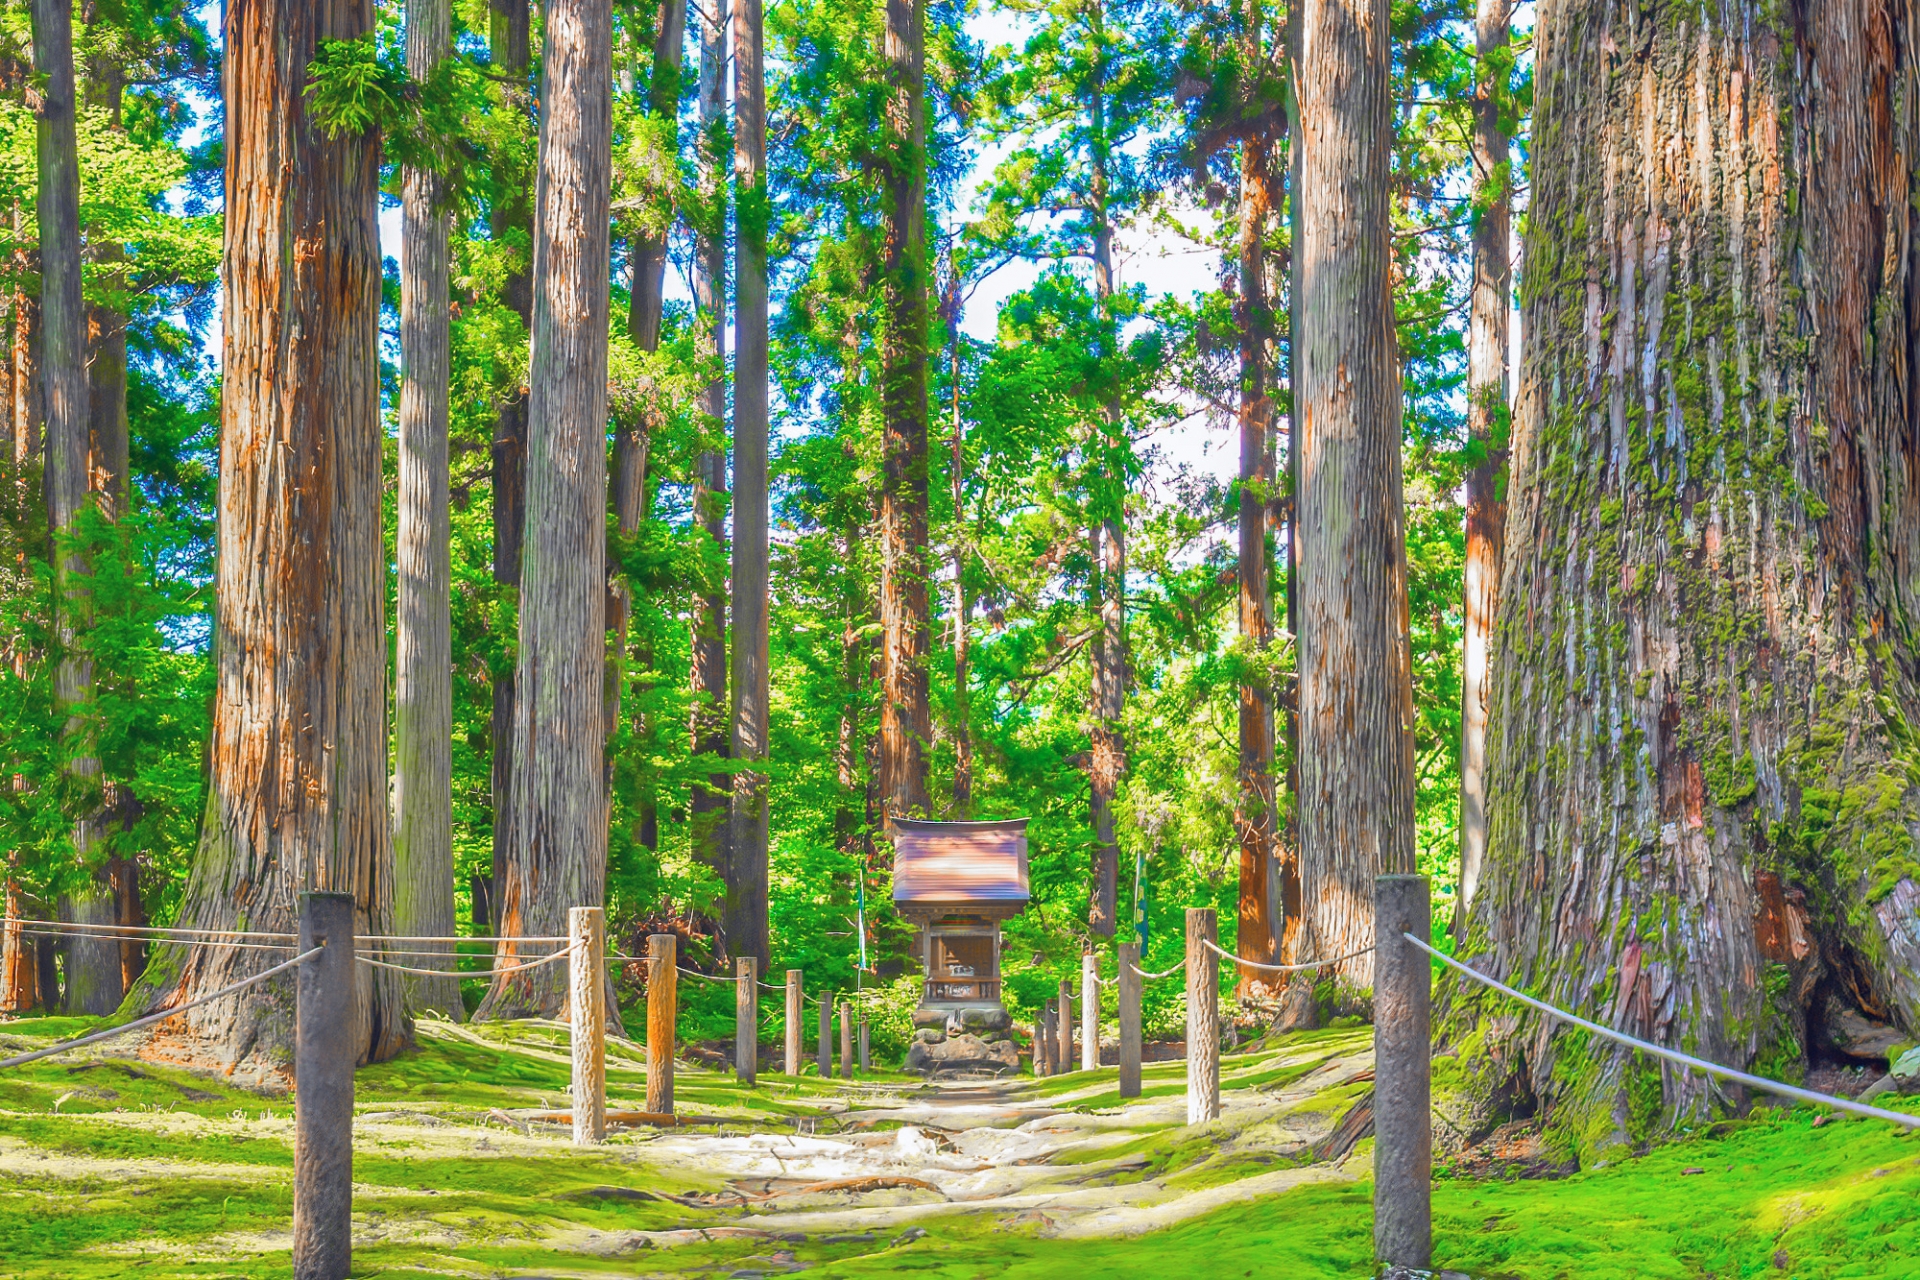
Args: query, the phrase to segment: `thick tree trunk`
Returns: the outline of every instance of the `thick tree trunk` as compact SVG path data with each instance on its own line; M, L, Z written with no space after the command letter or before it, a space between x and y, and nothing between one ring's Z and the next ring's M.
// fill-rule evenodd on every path
M4 884L4 921L0 923L0 1013L19 1014L30 1012L38 1003L36 940L22 932L20 922L30 916L16 881L9 875Z
M610 253L611 114L611 12L608 0L549 0L545 12L544 65L533 269L534 308L529 386L526 530L522 559L512 792L515 818L505 881L499 888L501 959L521 954L511 938L566 935L569 908L604 902L608 818L602 710L605 668L606 394ZM478 1014L490 1017L563 1014L568 1006L566 967L549 965L496 979Z
M1914 391L1920 353L1920 279L1914 260L1915 71L1908 11L1873 0L1818 0L1796 13L1790 51L1772 10L1642 11L1578 2L1543 11L1537 33L1537 114L1523 286L1526 351L1515 415L1513 479L1488 742L1489 843L1463 950L1481 965L1556 1004L1719 1062L1778 1076L1807 1054L1827 998L1920 1030L1920 886L1909 824L1920 798L1909 764L1920 703L1913 636L1920 486ZM1451 1029L1493 1028L1501 1077L1517 1072L1560 1127L1589 1152L1712 1112L1725 1087L1571 1036L1496 997L1454 990Z
M386 787L386 724L378 332L381 271L377 227L380 143L372 134L327 135L306 113L308 70L321 41L355 39L373 28L372 6L362 1L235 0L227 6L223 64L226 140L223 391L219 523L217 680L207 806L179 921L190 928L293 931L304 889L353 894L356 933L391 932L393 883ZM155 1028L151 1051L260 1074L284 1072L292 1051L290 975L190 1011ZM270 951L159 947L134 1001L148 1010L174 1005L263 969L280 958ZM353 1045L362 1061L391 1057L408 1038L399 986L378 970L357 969Z
M127 403L127 317L110 305L87 306L87 352L90 427L89 458L90 486L104 514L115 521L128 514L130 445ZM110 58L103 58L90 67L86 88L89 105L105 111L111 128L121 127L124 77L121 67ZM108 240L90 244L90 253L109 289L125 290L123 245Z
M708 385L703 396L703 444L696 458L692 508L706 538L691 617L691 742L695 754L725 758L729 752L726 643L725 532L727 457L723 440L727 392L723 374ZM714 0L699 9L700 200L692 218L696 247L693 280L697 321L703 342L718 368L724 368L726 349L726 95L725 74L729 20L726 0ZM727 843L732 780L718 771L691 788L689 823L691 849L695 860L712 869L724 885L731 882Z
M1390 103L1387 5L1381 0L1307 0L1302 17L1301 84L1302 207L1300 329L1295 335L1300 490L1297 494L1302 631L1299 652L1301 858L1309 954L1337 957L1372 943L1374 877L1413 870L1413 755L1401 450L1401 391L1390 283L1389 171ZM1343 1002L1363 1001L1371 987L1372 957L1363 954L1336 967Z
M1468 476L1465 531L1460 824L1461 846L1455 929L1463 924L1480 878L1487 843L1485 749L1493 626L1504 541L1507 428L1507 350L1510 283L1511 183L1508 141L1501 122L1509 65L1510 0L1477 0L1473 157L1475 176L1472 290L1469 327L1468 434L1478 457Z
M45 491L55 587L55 631L61 653L55 677L55 700L67 717L63 747L72 800L72 844L85 879L66 900L66 917L82 923L113 924L113 900L104 865L93 665L88 651L91 616L85 556L60 542L78 535L78 521L90 491L91 413L87 365L87 315L82 293L76 101L70 6L58 0L36 0L32 12L34 64L41 86L37 118L38 188L36 214L40 238L42 348L40 366L46 437ZM67 1006L71 1013L110 1014L123 998L117 943L81 940L68 946Z
M450 361L449 262L450 211L444 204L440 180L430 171L411 167L402 172L401 333L402 381L398 422L397 585L392 798L395 871L394 916L397 933L448 937L455 932L451 796L452 697L448 431ZM407 0L406 56L410 77L425 82L451 50L449 0ZM446 978L405 977L410 1007L460 1018L464 1013L450 945L446 959L416 958L410 967L445 969Z
M40 347L40 303L23 282L34 272L34 256L26 246L27 216L18 199L12 205L12 229L15 248L11 267L15 282L10 335L11 395L9 405L10 432L15 460L19 465L23 484L27 482L31 461L39 457L44 416L38 362Z
M766 122L762 0L732 0L735 83L734 174L738 206L735 297L734 464L732 611L732 757L744 765L733 777L725 931L734 957L753 956L768 966L768 777L769 622L768 337Z
M492 471L493 576L516 602L499 610L493 625L517 636L517 597L525 522L527 403L524 387L509 394L498 410L491 449ZM493 839L489 927L499 932L498 887L504 884L512 837L513 726L515 702L515 671L511 661L494 675L490 726ZM489 37L492 62L511 83L506 92L532 113L531 93L523 83L530 63L530 0L489 0ZM501 189L508 193L491 213L490 234L498 242L524 241L530 254L533 204L526 197L527 182L505 181ZM531 328L532 306L530 259L520 259L508 275L502 290L503 301Z
M931 727L927 664L930 624L928 580L928 404L926 357L929 278L924 219L926 198L924 0L885 0L885 51L887 67L886 135L883 208L886 262L882 286L881 364L884 427L882 500L880 505L882 670L879 782L886 817L924 815L929 810L928 757Z
M1253 675L1239 683L1238 785L1235 824L1240 844L1236 954L1253 961L1272 962L1276 942L1271 889L1276 843L1272 686L1264 662L1272 637L1268 516L1273 500L1272 402L1267 362L1272 326L1265 238L1272 202L1269 184L1269 141L1263 133L1250 133L1242 142L1238 277L1243 311L1240 326L1240 481L1238 546L1239 627L1246 659L1253 663ZM1266 981L1257 970L1241 968L1238 982L1243 991Z

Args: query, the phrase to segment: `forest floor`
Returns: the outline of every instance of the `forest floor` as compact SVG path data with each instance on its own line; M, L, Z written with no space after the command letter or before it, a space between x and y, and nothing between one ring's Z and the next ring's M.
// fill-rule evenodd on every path
M469 1027L423 1022L417 1051L358 1074L354 1275L487 1277L780 1276L1097 1277L1358 1277L1370 1274L1370 1139L1350 1146L1350 1116L1372 1087L1368 1028L1301 1033L1223 1060L1223 1118L1186 1128L1183 1063L1148 1064L1143 1098L1121 1105L1113 1068L1052 1078L935 1086L887 1072L854 1082L765 1075L750 1092L722 1073L683 1065L676 1073L677 1108L698 1126L616 1130L602 1148L573 1148L567 1129L528 1118L567 1103L566 1029L548 1022ZM1920 1143L1879 1122L1828 1119L1804 1110L1764 1110L1599 1168L1563 1174L1521 1133L1484 1146L1448 1169L1434 1191L1436 1265L1475 1277L1920 1277ZM0 1278L289 1276L292 1103L135 1058L71 1055L0 1073ZM645 1091L641 1048L615 1040L608 1052L609 1108L639 1108ZM87 1021L44 1017L0 1023L0 1047L29 1047L84 1030Z

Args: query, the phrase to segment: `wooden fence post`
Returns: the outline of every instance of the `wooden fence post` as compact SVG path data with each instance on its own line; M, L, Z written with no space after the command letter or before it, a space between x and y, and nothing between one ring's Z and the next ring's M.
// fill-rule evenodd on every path
M1377 878L1374 971L1375 1082L1373 1100L1376 1141L1374 1161L1375 1252L1379 1264L1425 1271L1431 1260L1430 994L1432 974L1428 958L1402 936L1431 937L1431 898L1427 877L1416 875L1385 875Z
M1138 943L1121 943L1118 947L1119 1084L1117 1089L1121 1098L1141 1097L1142 1024L1141 1016L1142 980L1138 974L1139 948Z
M755 1084L757 1075L758 1035L758 957L745 956L736 958L736 1029L734 1055L737 1079L749 1087Z
M348 894L302 893L298 935L300 953L322 945L323 951L296 970L295 1121L292 1263L297 1280L344 1280L351 1267L352 1131L355 1046L354 897Z
M1081 991L1081 1066L1083 1070L1096 1070L1100 1064L1100 1043L1099 962L1097 953L1090 950L1083 953Z
M800 1074L803 1055L802 1036L804 1012L802 980L803 970L789 968L786 972L785 1059L785 1074L796 1077Z
M1034 1072L1037 1078L1052 1075L1051 1057L1055 1046L1055 1037L1052 1018L1052 1002L1044 1001L1036 1016L1033 1050Z
M1060 983L1057 1008L1056 1034L1057 1038L1056 1055L1053 1066L1056 1072L1062 1074L1070 1073L1074 1070L1073 1063L1074 1019L1071 980L1063 978Z
M823 993L819 998L818 1064L820 1077L825 1079L833 1077L831 1049L831 994Z
M1216 914L1213 908L1187 908L1186 913L1187 1071L1188 1124L1193 1125L1218 1119L1220 1112L1218 997L1218 960L1205 944L1214 941L1216 934Z
M677 936L672 934L654 934L649 936L648 967L647 1076L646 1111L658 1114L672 1114L674 1110L674 1068L677 1013Z
M591 1145L604 1141L606 1135L605 1106L605 933L603 908L576 907L569 910L569 982L570 988L569 1031L572 1066L572 1128L574 1145Z
M842 1078L853 1079L852 1023L851 1004L843 1000L839 1005L840 1021L840 1069Z
M871 1072L870 1059L869 1023L867 1017L861 1016L858 1022L858 1039L857 1044L859 1069L864 1074Z

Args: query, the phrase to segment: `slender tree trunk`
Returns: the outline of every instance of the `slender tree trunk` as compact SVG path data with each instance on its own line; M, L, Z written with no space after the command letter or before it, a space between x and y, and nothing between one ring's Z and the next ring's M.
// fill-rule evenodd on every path
M1125 746L1120 724L1124 711L1128 661L1125 631L1125 476L1109 474L1103 464L1096 464L1093 480L1095 526L1092 531L1093 593L1098 620L1090 651L1092 666L1090 812L1095 840L1089 908L1089 927L1099 936L1112 937L1117 929L1118 848L1114 804L1125 761ZM1113 291L1113 233L1110 216L1103 49L1096 49L1090 101L1091 170L1090 211L1093 221L1094 283L1104 322L1112 322L1108 312ZM1123 448L1125 428L1118 399L1104 407L1099 453L1104 460ZM1092 6L1096 44L1100 44L1100 4ZM1117 358L1117 350L1103 352L1110 359Z
M1272 963L1276 941L1271 892L1277 816L1273 776L1274 732L1271 679L1264 668L1272 637L1268 516L1273 497L1272 406L1268 357L1272 329L1265 239L1272 203L1269 185L1270 140L1262 133L1251 132L1242 141L1238 277L1243 311L1240 326L1240 476L1238 570L1240 634L1254 673L1239 684L1238 790L1235 820L1240 846L1236 953L1250 960ZM1243 991L1267 981L1257 970L1241 968L1239 982Z
M717 373L703 394L703 444L696 457L693 501L695 516L705 534L701 578L694 595L691 656L692 748L697 755L726 758L730 747L727 708L726 596L724 576L727 457L724 442L715 438L725 430L726 396L724 370L726 349L726 165L727 147L725 71L729 20L726 0L710 0L699 9L700 195L694 228L696 241L694 288L697 322ZM689 824L692 855L728 885L732 880L727 844L732 779L718 771L691 788ZM728 948L723 919L722 948Z
M1920 545L1920 288L1915 231L1916 34L1909 11L1874 0L1815 0L1788 35L1755 4L1699 13L1686 28L1585 1L1544 11L1537 32L1537 122L1522 282L1526 348L1515 406L1512 482L1488 733L1489 846L1462 950L1488 970L1556 1004L1705 1058L1778 1077L1808 1051L1811 1009L1834 1002L1912 1033L1920 1027L1920 892L1909 824L1920 798L1909 764L1920 703L1915 548ZM1722 1089L1697 1073L1672 1072L1460 990L1447 1019L1456 1038L1486 1027L1489 1086L1518 1072L1555 1124L1589 1153L1718 1111Z
M55 0L35 0L32 17L35 70L41 83L37 122L38 195L36 212L40 238L42 345L40 368L47 437L45 486L55 585L55 630L61 652L55 678L55 699L67 716L64 736L65 770L74 793L72 843L85 880L66 897L64 914L79 923L113 924L113 900L103 860L103 833L100 818L102 776L97 752L93 665L88 650L91 618L88 563L82 554L61 542L79 535L78 521L89 495L91 413L87 368L87 315L82 296L76 98L70 6ZM116 942L79 940L69 945L67 999L69 1012L101 1015L114 1011L123 996Z
M549 0L545 10L545 50L533 263L534 312L529 381L527 492L514 729L513 840L500 897L500 957L519 955L513 937L565 935L569 908L604 902L608 819L602 709L605 669L606 392L610 255L611 112L611 12L608 0ZM568 991L565 966L550 965L495 979L479 1013L489 1017L565 1013Z
M885 0L885 56L887 65L886 154L883 200L885 263L881 349L884 430L881 541L882 694L879 774L885 816L923 815L929 810L928 753L931 731L927 662L930 622L928 583L928 406L926 356L929 276L924 220L926 198L924 0Z
M519 387L498 407L492 451L493 576L509 600L495 617L495 628L517 637L517 596L524 537L527 406L525 387ZM499 889L505 882L514 818L512 794L516 659L511 656L494 674L490 735L493 833L489 927L499 931ZM502 288L503 299L530 331L532 314L531 266L532 204L526 197L531 175L526 182L511 180L501 183L506 195L492 212L490 233L494 240L512 245L519 254ZM512 82L506 92L532 112L531 93L524 83L530 61L530 16L528 0L489 0L491 62Z
M378 335L381 272L377 225L381 141L371 133L331 137L307 115L308 69L322 41L354 39L373 29L370 3L235 0L226 7L222 94L227 109L218 589L220 617L209 795L179 921L189 928L293 931L304 889L353 894L356 933L391 932L393 868L386 794L386 723ZM152 1035L166 1054L264 1075L281 1073L292 1052L292 975L163 1022ZM280 958L270 951L158 947L133 1003L147 1009L170 1006L264 969ZM401 991L388 973L357 968L353 1046L363 1062L392 1056L408 1038Z
M14 297L12 330L10 335L11 395L9 413L14 454L23 485L28 483L32 471L31 462L40 456L44 408L38 365L41 329L39 300L26 288L25 280L36 271L35 254L26 245L27 216L20 202L16 199L12 207Z
M1305 912L1300 853L1300 738L1298 672L1304 622L1299 602L1299 509L1302 420L1299 395L1299 335L1301 331L1301 213L1302 165L1299 58L1303 35L1303 5L1288 6L1286 36L1288 157L1286 170L1289 241L1287 311L1288 412L1284 533L1286 561L1285 602L1286 627L1293 640L1294 678L1283 694L1283 728L1287 750L1287 790L1293 802L1288 809L1285 834L1275 849L1275 876L1279 886L1274 955L1280 963L1300 963L1305 932ZM1307 974L1294 978L1294 990L1311 997ZM1305 1018L1314 1006L1309 998L1289 1005Z
M1510 0L1476 0L1477 69L1475 90L1473 153L1475 180L1473 243L1474 274L1469 323L1468 434L1478 457L1466 480L1460 828L1461 846L1455 929L1462 927L1482 874L1487 838L1485 758L1493 628L1504 543L1507 428L1507 349L1510 278L1511 204L1509 146L1501 121L1508 67Z
M682 0L664 0L658 5L648 89L648 113L663 128L664 138L646 182L653 198L644 225L633 238L630 255L632 274L628 323L630 340L643 352L657 351L663 322L667 235L676 212L678 188L678 117L681 92L686 8ZM665 415L649 406L635 421L619 423L615 443L614 508L622 537L632 537L646 520L650 504L648 472L652 426ZM621 577L610 597L615 653L624 665L633 608L633 586ZM658 846L657 801L651 789L640 799L639 834L640 843L651 850ZM608 733L613 734L621 702L622 679L609 679ZM652 640L643 638L634 658L643 672L652 671ZM641 724L643 739L650 730Z
M952 793L955 820L967 821L971 812L973 777L973 749L970 718L970 608L966 587L968 548L965 518L965 466L962 385L961 282L957 269L950 280L946 309L949 323L950 355L950 391L951 487L955 529L952 544L954 640L954 732L955 756Z
M1378 873L1413 871L1413 756L1401 451L1401 387L1390 285L1388 12L1384 0L1305 0L1300 64L1302 133L1301 329L1295 337L1301 487L1297 495L1303 632L1299 652L1302 874L1310 946L1322 957L1341 956L1373 942L1373 884ZM1336 967L1344 1004L1363 1000L1371 986L1372 958L1363 954Z
M768 781L764 768L768 753L769 645L768 317L767 241L769 209L766 176L764 39L761 0L734 0L736 255L736 348L734 390L734 467L732 617L732 756L745 766L733 777L726 932L734 956L752 955L768 965Z
M450 360L449 213L436 174L411 166L402 173L401 331L402 381L398 421L397 586L392 798L395 871L394 927L403 935L450 936L455 932L451 797L452 691L448 432ZM425 82L451 51L449 0L407 0L406 53L409 76ZM419 959L411 967L445 969L447 978L406 978L411 1008L464 1017L451 946L445 960Z
M29 915L16 881L9 875L4 883L5 905L4 923L0 923L0 1013L21 1014L32 1010L38 1002L36 952L33 939L21 931L20 922ZM10 859L9 871L14 860Z

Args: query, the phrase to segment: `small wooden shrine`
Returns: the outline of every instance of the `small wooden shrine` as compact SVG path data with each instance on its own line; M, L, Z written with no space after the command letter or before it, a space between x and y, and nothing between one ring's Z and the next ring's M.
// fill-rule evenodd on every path
M916 948L925 975L921 1006L924 1010L997 1009L1001 1011L1001 922L1024 911L1029 901L1028 851L1025 819L993 822L942 822L896 819L891 823L894 847L894 904L901 915L916 925Z

